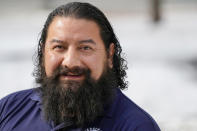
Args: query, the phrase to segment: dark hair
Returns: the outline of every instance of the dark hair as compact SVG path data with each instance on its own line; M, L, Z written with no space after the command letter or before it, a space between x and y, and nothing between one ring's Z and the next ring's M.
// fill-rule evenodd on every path
M84 19L91 20L97 23L100 29L100 34L105 46L107 52L111 43L114 43L115 49L113 60L113 71L115 72L117 80L118 88L123 89L127 88L127 81L125 81L126 73L127 66L126 61L122 56L122 49L118 40L115 34L114 33L113 29L106 17L99 9L92 5L88 3L74 2L72 2L65 5L60 6L50 13L46 21L41 33L41 38L40 36L38 47L36 59L36 68L34 72L34 75L36 78L37 83L39 80L45 73L42 68L43 60L43 52L47 36L47 34L49 26L53 20L56 16L65 17L73 17L78 19L82 18Z

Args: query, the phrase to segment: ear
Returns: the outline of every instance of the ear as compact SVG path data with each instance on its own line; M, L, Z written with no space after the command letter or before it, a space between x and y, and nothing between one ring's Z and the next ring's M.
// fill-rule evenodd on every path
M114 43L111 43L109 48L108 55L108 66L111 68L113 68L113 58L115 50L115 46Z

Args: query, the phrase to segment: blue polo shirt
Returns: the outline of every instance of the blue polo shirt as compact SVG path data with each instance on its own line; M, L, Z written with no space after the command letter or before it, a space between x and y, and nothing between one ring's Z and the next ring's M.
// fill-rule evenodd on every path
M54 126L53 122L46 122L43 117L41 98L37 92L33 89L27 89L29 90L20 91L9 95L0 100L0 131L56 131L60 130L66 126L69 126L70 122L69 121L56 126ZM104 116L100 117L83 129L77 128L70 128L65 131L160 131L158 126L151 116L133 102L128 98L118 89L117 89L115 98L114 99L110 106L105 109Z

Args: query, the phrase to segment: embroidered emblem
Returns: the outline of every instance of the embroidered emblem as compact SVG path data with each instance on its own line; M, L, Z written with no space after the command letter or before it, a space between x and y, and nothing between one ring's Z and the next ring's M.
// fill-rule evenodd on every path
M98 128L92 127L93 128L88 128L84 131L102 131L102 130Z

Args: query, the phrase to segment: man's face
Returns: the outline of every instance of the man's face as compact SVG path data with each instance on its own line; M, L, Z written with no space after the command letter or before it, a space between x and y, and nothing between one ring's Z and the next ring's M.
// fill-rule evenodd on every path
M75 125L83 125L84 123L93 121L96 117L102 113L103 107L107 102L111 100L113 93L115 80L114 76L115 76L110 68L112 68L112 61L114 50L114 45L112 42L107 53L103 42L100 35L100 31L98 25L94 22L89 20L83 19L78 19L71 17L55 17L49 27L45 45L44 50L44 69L46 74L43 78L42 85L42 102L46 120L53 120L56 124L67 121L67 118L71 118Z
M60 17L56 16L53 20L49 27L44 50L44 66L47 78L48 77L52 76L53 72L59 67L66 67L69 69L73 69L78 68L87 69L90 71L90 75L94 80L98 80L107 66L112 67L112 58L114 50L113 46L110 46L109 55L107 55L105 47L102 39L101 39L99 27L94 21L83 19L78 19L71 17ZM83 81L86 75L73 72L68 72L67 74L61 75L59 79L62 81Z

